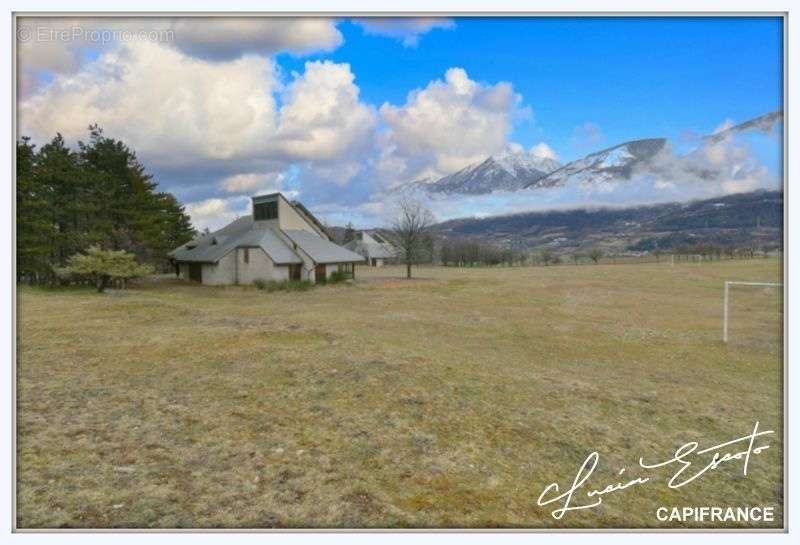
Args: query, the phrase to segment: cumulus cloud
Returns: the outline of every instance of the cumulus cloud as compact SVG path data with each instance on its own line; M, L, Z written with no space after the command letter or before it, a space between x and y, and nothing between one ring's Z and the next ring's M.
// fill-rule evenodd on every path
M184 202L205 204L198 213L198 218L218 202L209 199L278 189L286 191L286 174L291 168L310 192L328 193L329 198L341 197L341 187L368 165L375 148L376 109L362 102L350 65L329 62L307 62L302 73L293 73L288 84L282 81L273 59L252 54L228 61L209 60L190 56L164 44L139 42L122 44L84 66L76 74L56 76L51 84L19 102L18 109L21 135L29 135L40 144L60 132L73 144L86 136L86 127L97 122L108 136L127 142L169 191L174 191Z
M292 82L286 87L279 80L274 61L253 54L222 63L186 56L177 50L153 43L125 44L106 53L74 75L58 77L47 88L19 102L20 130L38 141L48 139L59 131L72 141L84 136L89 123L98 123L110 135L128 142L142 155L159 166L196 165L198 161L269 160L275 162L270 171L280 171L292 161L339 163L345 160L353 161L371 141L377 115L373 108L361 102L349 65L327 61L306 63L304 72L294 74ZM282 97L280 109L276 105L276 94Z
M529 150L529 153L534 156L539 158L546 159L558 160L558 157L554 150L544 142L540 142L534 146Z
M483 84L470 79L463 68L449 68L444 79L431 82L424 88L411 92L403 106L396 106L386 103L380 109L381 116L387 127L382 144L384 151L381 159L383 175L397 183L422 178L438 178L505 149L514 120L531 113L521 106L522 97L514 91L510 83Z
M420 36L436 28L447 29L453 28L455 24L451 19L441 18L385 17L357 19L353 21L363 28L366 34L390 37L398 40L406 47L414 47L418 45Z
M188 55L219 60L233 59L247 53L255 53L266 55L286 51L297 54L305 54L321 51L331 51L343 43L343 37L336 27L336 20L328 18L296 18L255 17L241 18L213 17L193 17L175 19L170 26L174 32L174 45Z
M241 173L232 175L224 178L220 184L223 190L229 193L235 193L239 194L244 193L250 195L258 193L266 193L280 190L285 177L284 173L280 172L271 172L269 173Z
M287 52L299 55L333 50L343 43L343 38L336 26L336 20L328 18L268 18L185 17L181 18L138 18L132 17L98 18L44 18L24 17L19 19L17 36L18 56L21 78L25 84L21 92L27 94L46 81L47 74L72 74L82 67L88 57L96 56L121 44L135 42L157 43L177 49L188 56L210 60L232 60L250 54L266 56L281 52Z
M371 139L376 120L375 110L360 101L358 88L354 83L355 77L348 64L339 64L328 61L306 63L304 74L294 74L294 78L284 96L284 103L279 112L280 121L277 138L289 158L303 160L340 160L362 149Z
M35 24L59 31L80 28L67 45L25 41L20 47L20 84L29 91L18 103L19 131L40 144L60 132L73 144L86 136L88 124L98 123L109 137L121 139L132 147L163 187L188 204L194 219L208 226L212 216L228 220L248 210L246 197L254 193L301 188L303 200L321 206L333 204L368 215L377 215L386 185L420 176L440 176L506 148L514 121L529 114L509 82L489 84L473 81L462 68L450 68L442 79L410 93L405 104L375 107L362 101L355 75L348 64L325 61L306 62L301 72L284 75L270 54L282 51L298 53L331 50L342 42L333 19L238 19L168 18L60 19L35 19ZM412 40L432 28L447 28L453 23L445 19L370 21L397 39ZM141 32L166 32L167 39L97 40L88 36L91 31ZM35 80L41 71L49 74L45 82Z
M212 198L192 203L186 204L186 211L195 226L201 230L207 228L213 231L222 227L239 217L249 213L250 198L245 197L237 198Z
M204 27L209 20L165 19L158 24L175 31L174 43L142 40L99 46L85 40L68 47L20 47L21 84L29 90L18 103L19 130L39 144L60 132L72 142L85 137L88 124L97 122L109 136L128 142L164 187L184 201L197 226L217 228L250 210L249 195L277 190L300 198L330 223L378 225L388 220L389 186L426 178L438 178L503 151L524 152L522 145L508 141L515 123L532 115L510 82L475 82L463 68L449 68L443 77L409 93L404 103L375 106L363 102L354 72L349 64L326 61L306 62L301 72L284 74L270 55L278 51L305 52L335 48L342 40L332 21L315 19L277 20L227 21L216 31ZM429 197L429 204L441 219L472 213L493 214L516 210L597 203L622 204L682 199L775 186L774 169L765 167L739 133L741 126L759 134L772 131L774 113L754 123L720 125L712 137L697 140L696 149L682 156L668 149L626 181L599 187L556 188L487 196ZM575 130L575 141L595 152L604 139L599 126L588 122ZM542 141L528 150L537 157L557 159L555 151ZM53 71L46 83L29 80L42 71ZM441 25L416 23L414 35ZM125 20L130 29L137 20Z
M108 134L126 141L150 161L163 165L193 164L199 158L226 160L255 156L263 150L264 142L276 131L274 90L277 84L274 63L266 58L251 55L224 64L188 57L175 50L156 43L138 42L125 45L104 54L74 75L58 77L45 89L21 101L18 108L21 132L40 140L51 138L57 130L73 141L83 136L89 123L99 123Z

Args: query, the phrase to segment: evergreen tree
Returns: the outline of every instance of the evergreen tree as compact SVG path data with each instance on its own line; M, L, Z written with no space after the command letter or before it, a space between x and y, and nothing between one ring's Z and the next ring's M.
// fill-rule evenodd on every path
M60 134L37 151L27 137L17 143L17 184L18 268L19 278L36 282L51 281L55 278L55 270L65 265L69 257L94 245L103 248L130 252L140 261L153 264L162 270L167 269L169 251L193 238L195 231L184 208L171 194L157 191L157 185L131 149L122 142L105 137L98 125L89 126L89 142L79 142L78 153L69 150Z
M26 137L17 143L17 270L18 280L27 280L31 282L40 282L49 279L52 275L51 261L52 243L55 236L54 226L49 217L48 203L52 200L48 190L36 175L36 158L35 146L30 143L30 139Z

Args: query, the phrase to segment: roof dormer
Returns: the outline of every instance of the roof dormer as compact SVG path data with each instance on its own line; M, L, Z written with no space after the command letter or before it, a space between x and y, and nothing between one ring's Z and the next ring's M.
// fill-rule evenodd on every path
M256 222L263 222L267 221L278 220L279 216L279 193L266 195L252 197L253 209L253 220Z

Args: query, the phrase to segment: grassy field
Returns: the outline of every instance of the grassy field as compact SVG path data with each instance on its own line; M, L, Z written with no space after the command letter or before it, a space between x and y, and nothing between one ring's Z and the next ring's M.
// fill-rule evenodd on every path
M420 268L417 279L405 281L399 269L359 270L356 285L319 287L304 293L268 293L247 287L211 288L161 278L122 292L99 294L86 290L19 289L17 523L24 527L656 527L659 506L774 506L782 526L782 346L780 294L759 288L733 292L731 344L721 344L722 280L780 281L780 263L772 258L696 265L598 265L485 269ZM674 469L653 470L651 483L607 496L601 506L555 519L535 502L543 488L554 480L568 487L586 456L595 449L602 459L593 479L598 486L617 481L619 467L635 478L640 455L651 461L668 460L678 446L692 439L707 447L748 434L756 421L776 432L767 451L752 458L746 478L740 462L728 463L677 490L665 486Z

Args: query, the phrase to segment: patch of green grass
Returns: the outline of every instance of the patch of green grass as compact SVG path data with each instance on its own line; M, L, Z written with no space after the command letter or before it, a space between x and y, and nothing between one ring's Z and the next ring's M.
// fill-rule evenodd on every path
M774 293L737 291L732 298L732 343L720 343L723 280L780 281L780 263L761 259L672 267L668 264L493 268L414 268L415 279L405 281L402 267L360 268L351 289L316 289L300 295L280 289L268 298L244 287L213 288L164 279L144 283L120 295L19 288L17 524L26 528L149 527L660 527L654 512L661 505L771 505L782 512L782 313ZM735 464L721 468L678 490L667 488L668 471L658 472L650 485L607 497L601 508L569 513L559 522L535 501L549 482L567 483L591 450L601 453L598 482L614 482L620 467L633 474L639 457L663 460L690 439L709 445L746 434L756 421L776 432L769 450L752 459L747 478Z

